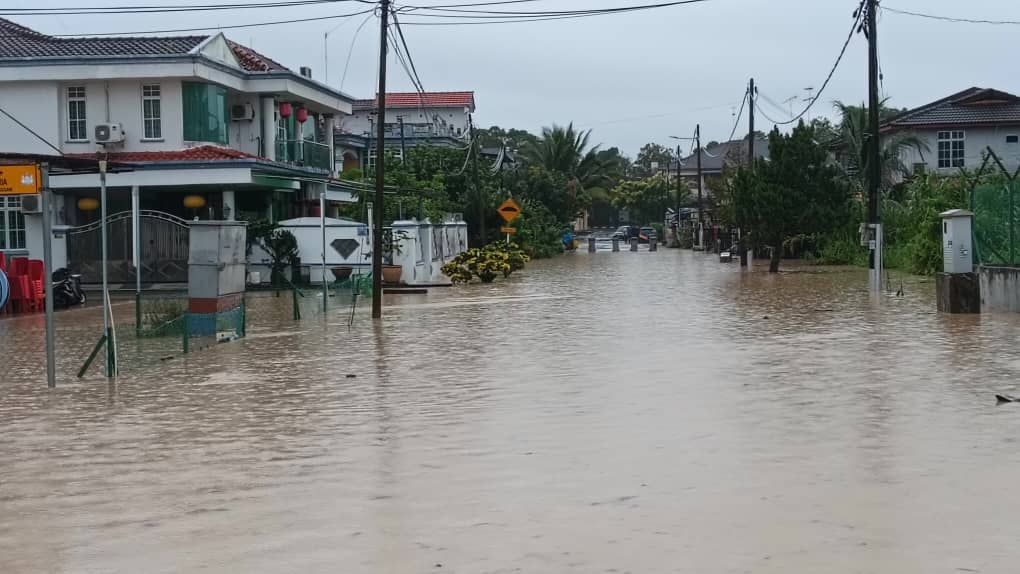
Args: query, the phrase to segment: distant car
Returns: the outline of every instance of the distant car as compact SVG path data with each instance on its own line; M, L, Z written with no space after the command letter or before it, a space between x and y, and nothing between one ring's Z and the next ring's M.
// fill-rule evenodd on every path
M613 233L612 238L615 238L625 242L634 237L639 237L640 231L638 227L634 226L628 226L621 226Z
M657 241L658 239L657 231L651 227L640 227L638 238L640 243L649 243L653 241Z

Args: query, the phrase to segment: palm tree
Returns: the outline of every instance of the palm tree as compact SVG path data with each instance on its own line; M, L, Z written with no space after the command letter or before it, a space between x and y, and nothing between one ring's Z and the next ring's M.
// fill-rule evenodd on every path
M869 160L867 142L869 116L867 107L848 105L836 100L834 106L841 116L841 120L836 129L839 162L845 174L860 193L867 189L867 177ZM912 171L903 161L904 155L911 150L923 153L930 150L925 141L912 134L906 133L894 133L881 136L880 164L881 168L881 188L887 191ZM896 110L886 107L884 99L880 106L880 117L887 118L895 114Z
M528 163L543 167L548 170L561 173L576 181L581 189L598 186L606 183L612 172L612 164L599 157L599 145L589 146L590 131L576 131L571 123L564 127L555 125L543 128L541 137L535 142L531 143L524 148L523 155Z

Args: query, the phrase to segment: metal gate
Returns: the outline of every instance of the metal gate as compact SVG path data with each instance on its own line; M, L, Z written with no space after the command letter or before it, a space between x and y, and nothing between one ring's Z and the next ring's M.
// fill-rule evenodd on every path
M150 210L140 210L140 229L142 281L148 283L182 283L188 280L189 238L190 229L186 220L167 213ZM132 262L132 215L129 210L107 216L108 280L112 283L134 283L135 273ZM97 221L83 226L70 229L67 236L68 268L81 274L84 283L99 283L101 279L101 222Z

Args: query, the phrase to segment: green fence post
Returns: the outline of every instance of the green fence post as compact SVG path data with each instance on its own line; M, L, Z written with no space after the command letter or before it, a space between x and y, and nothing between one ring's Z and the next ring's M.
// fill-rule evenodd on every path
M183 329L182 327L183 336L182 345L184 354L188 354L189 350L189 312L184 312L186 313L182 316L183 322Z
M112 326L107 328L106 335L106 372L107 378L111 378L116 374L115 351L113 341L113 330Z
M136 305L135 307L136 329L136 334L141 332L142 328L142 322L141 299L141 293L137 290L135 296L135 301Z
M293 320L297 321L301 319L299 304L298 299L298 292L296 288L292 287L292 294L293 316Z
M1008 214L1009 250L1009 265L1016 265L1015 250L1015 229L1014 192L1014 186L1012 181L1007 185L1008 193Z
M246 301L242 298L240 310L240 325L239 336L242 337L246 336Z
M91 352L86 361L77 374L77 378L82 378L97 356L100 350L106 342L106 335L102 335Z

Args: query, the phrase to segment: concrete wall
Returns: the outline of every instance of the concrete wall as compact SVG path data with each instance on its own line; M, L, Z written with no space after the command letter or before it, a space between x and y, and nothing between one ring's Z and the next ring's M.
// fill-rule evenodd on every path
M57 84L50 82L17 82L15 83L0 83L0 104L9 113L21 121L51 144L59 148L63 138L58 115L59 103ZM19 126L5 116L0 115L0 152L53 154L54 150Z
M445 132L457 137L459 128L461 137L468 132L468 109L463 107L430 107L425 109L413 108L387 109L386 116L386 123L396 127L398 123L398 116L402 116L406 125L436 123L436 130L441 129ZM343 117L339 123L339 127L345 132L357 135L363 135L371 129L374 136L374 122L376 115L373 110L355 110L352 115ZM433 116L439 116L439 122L432 121Z
M904 163L908 169L917 163L925 163L929 171L945 174L959 173L957 168L938 169L938 140L937 136L939 131L965 131L965 168L976 169L982 165L984 151L990 146L1011 172L1020 166L1020 143L1006 144L1006 135L1020 135L1020 127L990 127L985 128L947 129L920 130L913 133L927 144L929 150L924 152L910 151L903 156Z
M368 236L366 224L345 220L326 218L326 252L327 280L332 282L334 278L329 267L346 266L354 267L357 272L369 272L372 263L367 256L371 253L371 242ZM309 281L319 284L322 280L322 231L319 217L304 217L279 222L280 227L289 231L295 235L302 267L308 269ZM250 271L261 273L261 282L270 282L270 257L262 248L256 245L248 258ZM338 239L353 239L359 242L358 247L346 257L331 246L332 242Z
M402 265L401 282L410 285L450 284L451 280L442 273L441 267L459 254L467 249L467 224L462 221L449 222L435 226L426 220L425 222L409 221L397 221L392 225L394 233L402 232L406 236L401 242L401 253L393 255L393 264Z
M1020 312L1020 268L994 267L978 266L978 272L980 279L980 294L982 311Z

